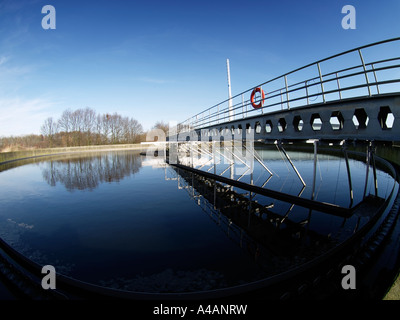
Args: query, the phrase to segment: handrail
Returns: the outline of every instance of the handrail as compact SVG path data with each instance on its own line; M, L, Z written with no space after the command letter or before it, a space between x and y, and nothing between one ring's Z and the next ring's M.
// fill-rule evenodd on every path
M392 76L378 82L378 73L390 70L400 70L400 64L395 63L400 60L399 56L365 62L361 50L392 42L400 41L400 37L377 42L351 49L317 61L296 69L257 85L200 112L177 125L177 132L220 124L226 124L233 120L244 119L255 113L264 114L277 110L267 110L279 105L288 109L300 107L294 104L302 100L306 101L300 106L309 106L316 103L324 103L334 100L343 100L356 97L365 97L378 96L382 94L382 86L400 83L400 79ZM325 74L321 72L321 64L346 55L356 52L360 63L347 68L340 68L336 71L330 71ZM267 90L265 97L262 101L264 105L256 110L252 107L249 99L244 99L244 95L258 87L267 87L277 80L281 80L283 84L271 87L271 91ZM292 76L297 73L311 67L316 69L310 71L316 75L300 81L296 80L294 84L288 84L288 76ZM365 94L355 94L350 97L343 97L342 94L351 90L365 89L369 92ZM351 84L343 85L344 80L351 80ZM339 95L334 99L327 95ZM372 74L373 80L367 77ZM315 98L312 103L309 98ZM400 92L397 87L395 92ZM362 76L363 80L359 81Z

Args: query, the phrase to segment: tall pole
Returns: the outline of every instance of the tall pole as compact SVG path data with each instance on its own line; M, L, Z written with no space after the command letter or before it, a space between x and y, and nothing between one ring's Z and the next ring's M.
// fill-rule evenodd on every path
M312 196L311 200L314 200L315 196L316 177L317 163L317 141L314 141L314 164L313 179Z
M232 121L233 119L232 99L231 88L230 74L230 70L229 59L227 59L227 69L228 87L228 93L229 101L228 99L229 113L229 121Z

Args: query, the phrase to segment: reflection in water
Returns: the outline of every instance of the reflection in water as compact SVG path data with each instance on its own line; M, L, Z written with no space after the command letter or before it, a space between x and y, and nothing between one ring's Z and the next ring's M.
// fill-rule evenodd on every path
M138 172L142 165L142 160L139 153L131 152L123 153L107 153L92 155L87 155L86 157L72 158L60 160L51 160L45 163L45 166L42 170L43 179L50 185L55 187L58 182L65 186L68 191L79 190L92 190L96 188L102 183L118 182L125 177Z
M274 204L263 205L253 199L255 194L250 192L241 193L233 188L184 170L173 168L178 182L178 187L187 191L189 195L222 230L227 236L248 254L253 257L254 261L263 269L266 277L292 268L327 251L338 243L338 239L333 238L328 234L308 228L312 213L311 209L307 218L299 222L291 221L286 214L273 212ZM294 206L290 206L291 212ZM314 213L323 214L318 212Z
M318 166L320 180L316 194L326 198L333 197L333 203L348 200L348 175L353 174L352 180L357 182L356 195L357 205L361 205L363 209L357 209L349 216L341 217L333 212L329 214L313 209L309 209L287 202L287 203L229 185L215 181L207 175L200 175L183 170L182 167L173 167L179 189L185 189L189 195L229 237L241 248L253 257L255 262L270 276L293 268L325 253L353 235L375 215L395 183L390 174L380 171L377 175L376 182L385 187L386 191L378 193L385 198L375 195L367 196L363 184L365 173L365 165L361 162L345 160L347 171L340 168L343 158L327 155L319 155ZM280 153L263 148L259 153L262 159L260 163L271 175L259 175L261 183L265 180L263 187L283 172L283 158L279 159ZM295 156L297 167L301 168L306 181L310 181L311 174L316 157L311 153L301 152ZM223 168L201 165L204 171L214 170L221 176L231 169L230 178L234 183L233 165ZM293 183L285 185L287 179L280 179L283 183L275 185L275 190L289 191ZM304 184L296 196L301 197L305 190L310 195L310 183ZM250 177L250 183L253 184L253 173L266 172L255 167ZM264 166L266 164L275 169L273 173ZM342 191L339 195L338 185L341 181ZM194 163L190 158L189 165Z

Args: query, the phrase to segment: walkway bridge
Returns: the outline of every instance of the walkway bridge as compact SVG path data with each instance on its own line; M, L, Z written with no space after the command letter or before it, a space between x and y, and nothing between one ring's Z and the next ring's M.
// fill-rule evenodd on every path
M396 124L400 117L400 56L400 38L395 38L356 48L312 63L265 82L236 95L201 112L178 124L176 131L171 132L169 141L203 140L201 141L216 140L222 136L237 139L246 139L246 134L254 134L255 140L305 140L309 139L332 140L344 140L393 141L400 140L400 126Z
M356 48L315 62L258 85L199 113L170 129L168 140L169 155L168 162L173 165L243 189L311 208L351 217L353 209L353 186L346 148L349 141L360 141L368 144L365 154L366 164L365 184L357 188L364 188L364 197L368 197L367 186L373 184L375 189L374 196L378 197L376 167L378 159L374 154L374 141L387 142L400 141L400 127L397 123L400 117L400 38L394 38ZM244 174L253 175L254 163L259 164L272 176L267 164L261 160L254 147L254 141L260 141L267 144L273 141L281 153L283 159L288 161L304 187L312 186L312 195L310 199L269 189L267 183L261 186L250 183L238 182L243 176L234 176L234 166L243 165L248 169ZM318 146L321 142L338 143L343 146L341 155L346 161L349 190L351 201L350 208L343 208L331 203L321 203L314 197L317 168ZM296 142L309 140L314 141L314 163L313 180L306 183L296 166L291 160L283 145L288 141ZM230 177L222 177L229 168L231 173ZM371 166L373 174L373 183L369 182ZM222 162L230 166L220 168ZM243 158L243 148L247 156Z
M350 252L352 263L359 271L377 249L384 251L381 240L388 239L390 233L381 236L377 230L388 229L393 230L399 215L398 206L400 202L398 167L375 155L375 144L382 143L392 145L400 140L400 58L400 38L394 38L359 47L312 63L265 82L236 95L193 116L170 129L168 136L168 163L179 169L225 185L230 190L236 188L249 192L250 201L255 194L283 201L315 211L343 217L347 220L361 211L374 218L363 229L354 234L353 240L345 241L349 244L355 239L369 232L369 236L363 240L357 252L365 255L363 263ZM350 207L342 207L332 203L318 201L315 193L319 144L343 146L330 151L339 152L346 162ZM276 145L284 161L288 161L306 190L311 188L311 198L302 196L303 189L297 196L268 188L268 181L275 174L268 169L268 162L262 161L254 147L254 142ZM285 143L309 142L313 142L314 162L312 179L304 182L303 175L291 160L284 147ZM359 141L366 151L357 155L358 159L365 162L366 171L364 185L357 185L353 191L352 173L349 164L349 157L352 152L347 150L349 145L357 145ZM383 197L378 193L377 163L396 181L389 195ZM263 167L271 175L263 185L255 185L253 177L254 163ZM247 166L250 182L246 183L239 181L243 176L234 175L234 169L237 164ZM363 191L363 200L353 204L353 194L356 189ZM251 161L242 157L242 149L251 154ZM221 166L221 156L225 166ZM230 177L225 176L230 169Z

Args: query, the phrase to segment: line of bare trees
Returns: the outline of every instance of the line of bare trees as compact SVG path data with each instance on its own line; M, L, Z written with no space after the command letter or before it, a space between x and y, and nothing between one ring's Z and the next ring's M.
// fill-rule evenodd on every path
M47 145L47 143L42 135L32 134L28 134L30 135L16 136L0 137L0 152L5 152L35 148L45 148Z
M95 145L120 144L140 143L146 140L146 132L144 132L141 124L136 120L132 118L122 116L116 113L112 114L98 114L92 109L87 108L74 110L68 109L63 112L59 119L47 118L43 123L41 127L41 134L33 134L17 136L0 137L0 152L6 152L36 148L61 147ZM162 121L157 121L152 129L162 129L167 135L169 128L169 124Z
M107 144L122 144L137 143L145 140L145 136L142 125L136 120L132 118L122 116L116 113L112 114L98 114L91 108L79 109L73 111L69 109L65 110L59 119L55 120L51 117L47 118L41 127L41 132L48 147L64 146L68 147L73 146L102 145Z

